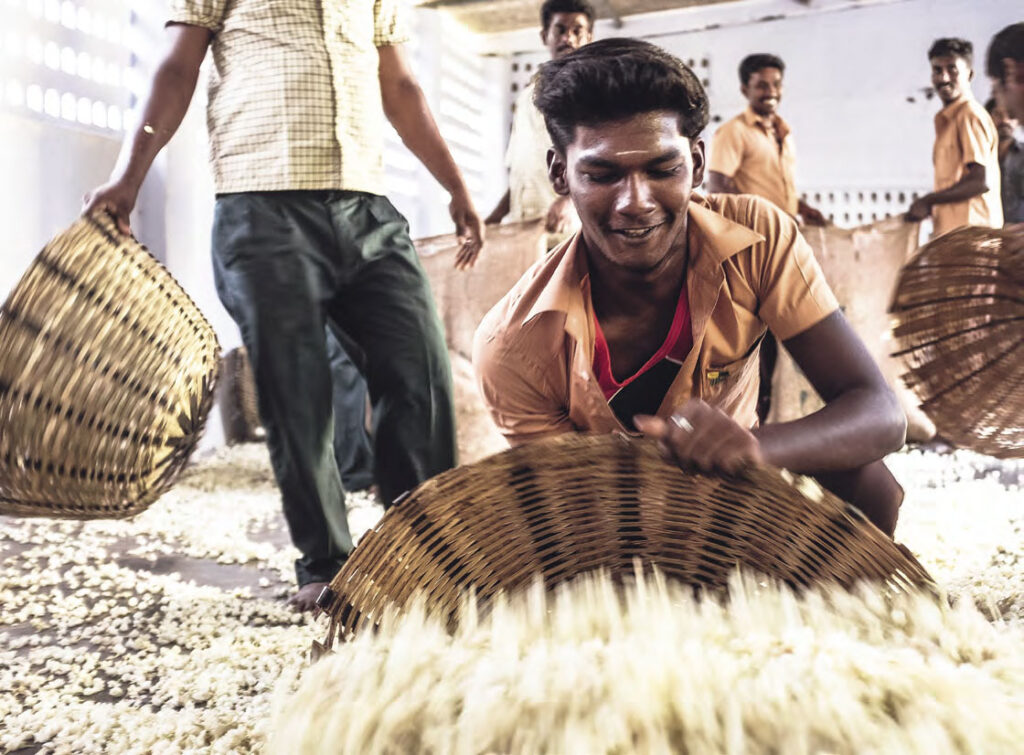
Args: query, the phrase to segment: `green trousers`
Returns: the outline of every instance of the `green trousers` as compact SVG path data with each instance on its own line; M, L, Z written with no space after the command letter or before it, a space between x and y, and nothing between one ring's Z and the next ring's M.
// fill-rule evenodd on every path
M238 325L253 366L260 412L291 538L301 554L295 565L299 585L331 579L352 549L341 480L333 449L332 385L325 326L341 333L358 348L373 408L374 475L386 504L418 483L455 465L455 436L451 376L443 330L404 218L385 197L358 192L299 191L222 194L217 197L212 242L215 281L220 299Z

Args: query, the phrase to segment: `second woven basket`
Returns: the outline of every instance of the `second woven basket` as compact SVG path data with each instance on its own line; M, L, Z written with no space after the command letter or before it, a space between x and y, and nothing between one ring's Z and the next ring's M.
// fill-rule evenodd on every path
M81 218L45 246L0 309L0 514L86 519L127 517L143 510L173 483L197 443L212 402L220 349L212 327L170 273L134 238L121 234L107 215Z
M431 607L455 615L462 594L472 587L483 606L498 592L520 589L539 574L550 588L588 571L603 570L617 577L634 573L634 561L656 566L668 577L701 587L722 588L738 566L800 587L825 581L848 586L860 580L883 581L899 588L931 584L928 574L905 549L894 543L853 508L820 488L803 492L775 469L754 469L740 477L686 473L662 459L653 441L616 435L569 435L512 449L434 477L387 511L376 527L365 536L321 597L320 605L331 618L330 640L378 623L387 605L403 606L416 591L425 592Z
M1024 458L1024 246L1018 234L999 229L968 227L945 234L923 246L903 267L890 308L896 349L893 356L902 360L907 369L903 377L920 399L922 408L934 422L940 436L960 446L999 458Z

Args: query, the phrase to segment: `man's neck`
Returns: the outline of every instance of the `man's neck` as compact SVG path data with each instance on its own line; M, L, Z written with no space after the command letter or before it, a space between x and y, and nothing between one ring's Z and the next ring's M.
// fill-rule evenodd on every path
M598 320L613 319L636 319L647 322L651 312L674 313L681 288L685 283L688 259L688 246L687 235L684 228L681 249L666 257L664 263L649 271L632 271L612 264L599 252L592 252L585 242L590 279L591 297Z
M962 92L960 96L948 102L943 104L942 110L946 110L960 104L964 102L970 98L970 94L967 92Z

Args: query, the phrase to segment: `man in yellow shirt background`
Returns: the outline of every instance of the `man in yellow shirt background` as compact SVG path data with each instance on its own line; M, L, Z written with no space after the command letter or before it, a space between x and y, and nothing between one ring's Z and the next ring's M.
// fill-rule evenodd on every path
M791 129L777 112L782 95L785 64L777 55L758 53L744 57L739 66L741 90L749 105L743 112L721 126L713 135L708 163L708 189L714 193L753 194L767 199L787 213L812 225L824 225L826 221L822 213L799 198L795 186L795 145ZM772 379L777 360L778 346L771 334L766 334L761 350L761 379L757 413L762 424L770 412Z
M935 175L934 190L914 201L906 214L907 221L922 221L930 215L934 224L933 236L937 236L966 225L1002 227L1003 217L1000 196L1000 176L998 154L998 136L992 119L971 92L973 47L970 41L954 38L942 38L935 41L928 52L932 84L943 105L935 117L936 134L933 157Z
M708 190L714 193L731 193L754 194L767 199L792 216L799 216L806 224L823 225L825 220L821 212L800 200L795 187L795 143L790 126L777 112L782 96L785 64L779 57L771 54L758 53L745 57L738 68L742 93L749 105L743 112L721 126L713 135L708 165Z

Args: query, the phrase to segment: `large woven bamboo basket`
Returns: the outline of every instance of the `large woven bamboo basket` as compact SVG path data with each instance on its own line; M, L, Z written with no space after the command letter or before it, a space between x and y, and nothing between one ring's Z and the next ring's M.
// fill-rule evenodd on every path
M214 331L179 284L134 238L123 236L106 215L80 219L46 245L0 309L0 514L86 519L127 517L142 511L172 484L196 445L211 403L218 370L219 347Z
M499 591L515 591L541 575L549 588L588 572L604 570L617 577L634 573L634 561L659 568L667 577L705 588L722 588L738 566L799 586L826 581L848 586L860 580L881 580L901 589L932 584L928 574L905 549L895 544L855 509L819 488L803 492L776 469L758 468L737 477L687 473L661 458L654 441L619 435L568 435L512 449L433 477L387 511L376 527L367 533L318 601L331 620L328 641L379 623L386 605L402 606L418 591L425 593L430 605L454 617L462 595L472 587L482 607Z
M900 275L890 308L893 318L894 356L902 360L907 370L903 378L921 399L921 406L934 422L940 435L957 445L1000 458L1024 457L1024 243L1008 231L970 227L947 233L924 246L909 260Z

